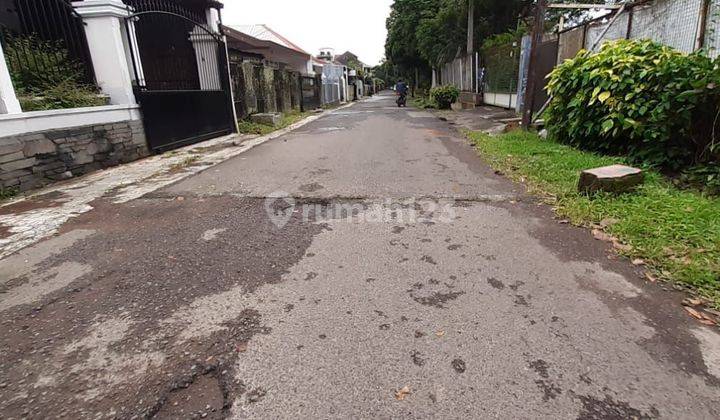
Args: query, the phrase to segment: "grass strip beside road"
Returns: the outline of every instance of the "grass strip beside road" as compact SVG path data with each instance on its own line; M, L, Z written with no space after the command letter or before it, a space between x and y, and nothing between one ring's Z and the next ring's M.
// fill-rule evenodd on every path
M245 134L267 135L273 132L287 127L305 118L312 114L309 112L302 112L294 110L287 113L283 113L280 122L277 126L271 126L257 123L247 120L242 120L238 121L238 128L240 133Z
M496 169L503 172L512 179L526 184L530 192L541 196L556 209L558 215L576 225L598 229L618 240L618 252L638 262L644 262L653 273L653 277L685 286L710 301L710 305L720 310L720 199L706 196L696 192L676 188L661 175L651 170L646 171L646 182L636 192L622 195L597 194L590 197L577 192L577 184L581 170L625 162L622 158L602 156L582 151L541 138L535 134L517 131L497 136L476 132L467 133L483 157Z
M13 198L19 194L19 190L17 188L5 187L0 187L0 202L7 201Z

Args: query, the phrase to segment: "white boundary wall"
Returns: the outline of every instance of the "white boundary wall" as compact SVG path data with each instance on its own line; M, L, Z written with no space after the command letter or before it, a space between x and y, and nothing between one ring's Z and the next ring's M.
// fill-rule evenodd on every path
M0 146L5 137L34 132L69 128L82 126L108 124L124 121L133 121L141 119L139 105L110 105L106 106L40 111L0 115Z

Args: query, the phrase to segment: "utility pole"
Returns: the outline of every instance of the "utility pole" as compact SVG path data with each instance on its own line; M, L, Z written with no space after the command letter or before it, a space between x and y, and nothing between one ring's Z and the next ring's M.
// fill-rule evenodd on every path
M464 64L463 72L471 74L473 73L473 64L474 42L474 30L475 0L468 0L467 33L467 37L466 58L462 63L467 63L468 57L470 61L469 66ZM466 91L474 92L477 81L470 77L470 82L469 86L465 86Z
M522 126L524 130L528 130L532 122L534 102L534 92L536 84L536 76L537 64L539 56L539 48L542 42L544 33L544 25L545 15L547 8L547 0L537 0L531 43L531 48L526 87L524 95L524 106L522 118Z
M706 36L711 2L710 0L703 0L700 10L699 22L698 27L697 34L697 38L695 46L695 50L701 50L705 45L705 36Z
M467 47L466 51L469 56L473 54L474 50L474 20L475 0L468 0L468 13L467 36Z

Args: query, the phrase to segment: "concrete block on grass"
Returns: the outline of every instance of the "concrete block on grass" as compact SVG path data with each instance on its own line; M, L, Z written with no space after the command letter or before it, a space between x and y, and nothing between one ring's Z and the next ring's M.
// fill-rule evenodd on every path
M609 166L586 170L581 173L578 189L581 193L591 193L601 191L616 193L622 193L629 192L633 190L644 182L644 173L639 169L623 165L613 165Z
M274 127L280 126L281 119L281 115L278 113L258 113L250 116L250 119L252 122Z

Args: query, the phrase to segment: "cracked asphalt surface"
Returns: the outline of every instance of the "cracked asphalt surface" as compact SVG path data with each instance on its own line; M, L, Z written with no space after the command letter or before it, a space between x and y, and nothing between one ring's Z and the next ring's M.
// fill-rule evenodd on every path
M588 232L555 222L551 210L525 195L523 189L495 174L453 128L425 111L393 108L392 96L380 96L333 113L174 184L119 204L109 197L93 201L93 209L65 222L59 233L0 261L0 418L599 418L720 418L720 334L693 322L678 305L683 296L662 285L644 283L637 267L615 256Z

